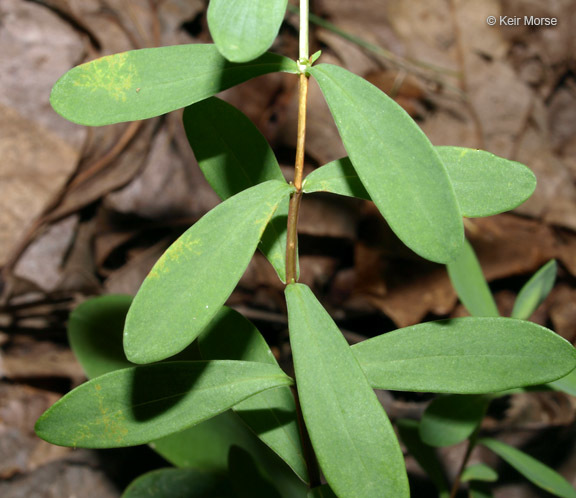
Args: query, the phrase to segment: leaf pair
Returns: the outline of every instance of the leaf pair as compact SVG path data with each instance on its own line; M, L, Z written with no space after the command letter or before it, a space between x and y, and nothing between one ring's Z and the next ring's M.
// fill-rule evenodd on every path
M560 377L576 366L576 351L569 343L549 330L529 322L503 318L466 318L427 323L401 329L365 341L350 348L329 315L318 302L308 287L300 284L289 284L286 289L291 344L293 353L298 391L307 428L324 475L337 496L370 496L385 484L391 496L405 496L405 478L401 455L385 414L372 392L372 388L410 391L482 393L544 382ZM489 401L489 396L470 396L458 424L454 424L454 410L463 408L462 397L450 396L437 403L438 419L433 422L434 410L429 414L428 429L431 439L437 436L434 432L441 429L439 444L456 442L468 436L482 417ZM446 412L452 415L448 422Z
M177 466L222 473L228 471L228 456L233 445L241 448L253 455L257 462L282 488L284 497L297 496L308 476L300 445L294 399L288 387L280 387L260 393L233 407L237 414L228 411L178 433L152 441L151 446L167 460ZM126 358L122 349L122 332L125 318L132 300L131 296L109 295L88 300L75 309L68 324L68 337L73 350L89 377L96 377L105 373L133 366ZM233 360L257 362L278 366L267 344L256 328L240 314L228 308L222 308L199 338L199 342L172 359L201 360ZM279 455L294 471L301 481L256 438L254 434ZM82 397L76 397L66 403L72 417L76 411L74 404L83 402ZM101 435L102 443L114 447L117 442L113 437L106 442L105 435ZM162 385L155 394L159 400L163 398ZM131 392L126 392L126 399L132 398Z

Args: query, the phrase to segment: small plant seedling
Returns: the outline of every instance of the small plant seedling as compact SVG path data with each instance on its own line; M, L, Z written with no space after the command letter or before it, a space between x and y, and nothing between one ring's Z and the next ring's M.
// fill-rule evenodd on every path
M300 1L300 49L296 60L267 52L280 28L287 0L210 0L208 22L215 44L198 44L138 50L104 57L69 70L55 85L50 99L55 110L71 121L90 126L145 119L184 107L184 127L203 174L223 201L191 227L159 258L134 299L112 295L86 302L70 317L70 342L91 379L65 396L40 417L35 428L41 438L58 445L92 448L114 448L147 443L176 467L145 474L126 489L124 497L155 496L408 497L409 485L403 456L394 428L372 389L384 389L469 395L478 408L489 393L556 381L576 368L576 351L568 342L544 327L522 320L489 315L425 323L384 334L350 347L313 292L298 281L297 221L302 196L320 191L372 200L398 237L421 257L444 264L459 258L464 244L463 217L489 216L515 207L531 195L536 178L525 166L485 152L454 147L434 147L413 120L388 96L357 75L335 65L318 63L308 52L308 2ZM241 112L214 96L219 92L259 75L281 71L299 78L299 113L294 181L288 184L268 143ZM257 248L262 251L284 284L295 376L290 377L280 369L261 334L247 319L224 305ZM320 86L349 156L323 166L303 178L308 80L312 77ZM401 434L416 441L412 425L399 426ZM504 456L500 442L481 442ZM413 445L415 456L429 452Z

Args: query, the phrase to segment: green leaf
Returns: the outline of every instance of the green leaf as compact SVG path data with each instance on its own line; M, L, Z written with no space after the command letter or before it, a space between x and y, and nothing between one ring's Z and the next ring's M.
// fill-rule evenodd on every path
M291 379L275 366L251 362L214 361L210 362L170 362L118 370L88 381L66 395L43 414L36 423L36 434L52 444L66 446L92 448L105 448L131 446L146 443L197 424L218 414L252 395L270 388L291 384Z
M447 172L432 145L420 129L404 110L384 93L363 79L342 68L326 64L320 64L309 69L310 74L317 80L330 108L351 161L366 190L392 229L405 244L424 258L444 264L458 255L464 237L460 210Z
M481 317L498 317L499 313L495 302L487 283L475 253L472 247L466 239L460 255L446 266L451 281L462 303L467 309L472 316Z
M97 126L145 119L164 114L214 95L221 91L258 76L277 71L298 73L297 63L285 57L268 53L251 62L238 64L228 62L218 51L214 45L191 44L185 45L135 50L102 57L72 69L59 79L53 88L50 99L53 109L71 122L91 126Z
M338 328L307 286L300 284L289 284L286 289L290 337L301 407L308 432L324 476L332 489L337 496L356 497L379 496L385 488L388 495L400 498L409 496L407 477L403 459L396 436L387 416Z
M148 445L172 464L179 467L193 467L198 469L221 472L226 472L228 468L228 454L232 445L239 446L249 452L263 468L271 478L281 486L283 498L300 498L306 485L267 447L256 436L235 413L227 411L190 428L151 442ZM122 347L122 335L125 317L132 299L128 296L98 296L83 303L73 312L68 328L73 350L90 378L121 368L133 366L125 357ZM246 324L250 323L232 310L224 308L207 327L211 332L218 331L220 336L233 324L220 318L227 311L241 318ZM196 349L189 347L173 359L195 359ZM281 387L270 391L272 393L286 389ZM262 349L250 348L253 353ZM285 424L284 429L289 431L289 424ZM258 360L264 362L261 356Z
M273 43L278 33L286 11L287 0L237 0L233 1L225 0L210 0L207 15L209 30L215 43L222 55L232 62L243 62L252 60L264 53Z
M459 443L471 436L480 424L484 416L490 400L488 397L479 395L449 395L436 398L432 401L423 414L419 428L421 438L426 444L437 447L451 446Z
M229 455L229 475L237 498L280 498L280 495L275 487L263 476L251 455L240 447L232 446Z
M576 397L576 370L574 370L567 375L549 384L553 389L561 391Z
M283 387L258 394L244 401L233 408L243 421L260 437L262 441L279 455L303 481L308 481L307 469L301 445L294 398L288 387ZM234 310L223 308L199 338L199 344L202 356L210 361L219 359L253 361L279 366L266 342L254 325Z
M183 121L188 139L204 176L221 199L225 199L255 185L268 180L286 182L273 152L266 140L259 131L245 115L230 104L214 97L189 106L184 110ZM281 280L285 283L285 255L288 200L286 200L266 229L261 248L276 270Z
M445 167L453 186L462 216L469 217L489 216L513 209L530 197L536 187L536 177L525 165L498 157L490 153L480 150L441 146L434 148ZM370 200L370 196L364 187L349 158L345 157L327 164L317 169L307 176L304 183L304 193L323 191Z
M363 199L367 200L371 200L370 196L366 190L348 156L334 161L318 168L305 177L303 184L303 193L324 192L329 192L341 195Z
M555 380L567 374L576 366L576 351L572 345L550 330L533 323L509 318L479 318L467 317L420 324L390 332L354 345L352 349L373 388L407 391L472 394L488 393Z
M531 196L536 187L536 178L530 169L520 163L502 158L485 151L458 147L439 146L435 148L439 156L446 166L456 194L462 215L468 217L480 217L489 216L511 210L518 206Z
M224 475L193 469L181 469L167 468L152 471L141 476L132 482L122 494L122 498L164 498L168 497L173 498L235 498L229 481Z
M132 296L122 295L106 295L87 300L74 309L70 315L68 326L68 339L72 349L87 376L93 378L112 371L133 366L133 364L127 360L122 347L122 333L126 316L132 300Z
M562 476L547 466L532 457L513 447L491 438L479 439L478 443L484 445L499 456L530 481L541 488L557 496L565 498L572 498L576 497L576 489Z
M396 422L400 436L410 455L414 457L418 463L431 479L438 491L439 498L449 498L450 494L450 490L447 483L444 469L437 455L435 449L423 443L420 437L419 430L419 422L414 420L405 419L401 419Z
M284 498L301 498L307 487L278 456L269 449L242 421L233 411L227 411L223 413L185 430L151 442L150 446L172 464L179 467L193 467L198 469L225 473L228 469L228 456L231 446L238 446L249 452L269 478L278 485Z
M520 319L527 320L538 307L545 299L553 288L557 272L557 265L555 260L551 260L538 270L522 288L519 293L515 302L511 317Z
M158 361L178 353L194 340L220 309L236 285L248 264L267 224L281 201L289 196L294 189L284 182L269 181L246 190L228 199L208 213L178 239L157 262L143 283L128 313L124 335L124 349L129 360L135 363L145 363Z
M497 472L486 464L479 463L477 464L471 465L464 470L461 476L461 482L466 482L474 480L478 481L493 482L497 481L498 477Z

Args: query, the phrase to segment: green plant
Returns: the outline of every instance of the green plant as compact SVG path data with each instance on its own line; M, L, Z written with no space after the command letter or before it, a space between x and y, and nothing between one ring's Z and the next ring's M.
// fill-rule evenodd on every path
M462 216L488 216L517 206L532 193L536 181L528 168L485 152L452 147L433 147L415 123L393 100L358 76L332 64L313 65L319 54L308 56L308 1L301 1L300 53L297 61L266 52L277 33L286 8L287 0L211 0L207 17L215 45L190 45L140 50L104 57L72 69L57 82L50 97L53 107L67 119L90 126L150 118L185 106L184 127L203 173L223 202L184 233L157 262L132 302L124 296L111 296L87 302L70 317L71 342L91 380L72 391L48 410L36 423L37 434L54 444L94 448L127 446L148 443L177 467L145 475L126 490L125 496L141 496L141 488L160 496L280 496L401 497L410 495L404 461L393 427L373 392L373 388L476 395L553 381L568 374L576 365L575 348L551 331L525 321L496 317L475 317L427 323L401 329L349 347L334 322L307 286L298 283L297 220L302 196L319 190L372 200L400 239L421 257L443 264L459 257L464 239ZM268 144L243 114L213 95L243 81L276 70L299 77L299 119L294 181L287 184ZM261 335L250 322L224 305L258 246L284 281L295 373L293 380L280 369ZM308 77L317 79L350 157L322 166L304 179L303 170ZM320 470L329 484L321 485ZM117 332L123 328L123 347Z
M481 464L467 466L473 450L479 444L490 449L534 484L558 496L567 498L576 496L576 491L564 478L545 465L523 452L495 439L479 437L482 421L491 401L510 393L508 392L477 395L463 395L453 394L439 397L433 400L426 410L420 422L405 420L398 421L401 435L415 457L433 478L440 496L455 497L462 482L469 482L470 496L490 496L488 483L498 480L498 474L488 466ZM460 299L472 316L482 317L499 316L498 310L472 246L466 241L459 257L447 265L449 275ZM556 262L552 260L546 264L522 287L514 304L511 316L516 319L527 320L553 289L557 268ZM442 469L432 448L450 446L467 440L467 448L455 481L450 492L443 475ZM558 389L572 395L576 394L576 375L574 370L566 376L545 386L531 386L531 390Z

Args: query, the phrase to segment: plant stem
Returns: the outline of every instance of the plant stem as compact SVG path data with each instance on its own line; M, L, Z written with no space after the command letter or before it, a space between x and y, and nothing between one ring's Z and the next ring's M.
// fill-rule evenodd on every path
M461 482L462 475L465 469L470 457L472 452L476 445L477 438L480 427L479 425L474 432L469 438L467 447L466 452L461 464L450 494L450 498L455 498L458 492Z
M300 17L299 54L298 65L300 69L297 138L294 179L293 183L295 191L290 199L287 229L286 258L286 284L296 282L298 275L297 228L301 200L305 150L306 120L308 85L308 78L306 71L309 65L308 24L309 0L300 0ZM314 488L321 485L319 466L307 430L303 417L296 384L292 389L295 401L298 424L303 451L309 476L310 488Z
M296 190L290 200L287 231L286 260L286 284L296 282L298 277L297 236L297 227L299 211L302 195L302 185L304 161L306 126L306 117L308 86L308 77L305 73L308 62L308 0L301 0L299 65L302 70L299 81L299 96L297 141L294 179L293 183Z
M309 60L309 55L309 0L300 0L299 23L299 63L302 64ZM305 67L301 67L301 71L305 72Z

